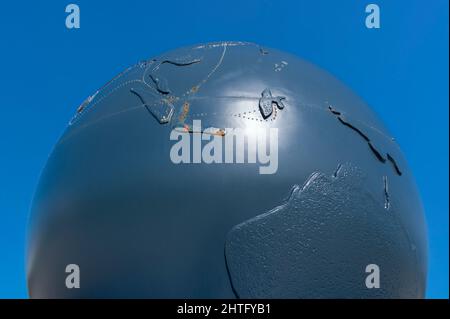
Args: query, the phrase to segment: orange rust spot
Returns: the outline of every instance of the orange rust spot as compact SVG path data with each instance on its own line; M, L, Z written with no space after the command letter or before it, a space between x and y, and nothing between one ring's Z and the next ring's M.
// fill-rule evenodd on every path
M225 136L225 130L224 129L220 129L214 133L216 134L216 135L224 137L222 136Z
M186 118L190 108L190 106L188 102L185 102L183 105L182 112L179 117L179 121L183 123Z
M190 92L192 93L196 93L199 89L199 87L197 86L195 86L191 88Z
M221 128L217 128L213 131L204 131L201 133L217 136L221 136L221 137L225 136L226 132L225 129Z

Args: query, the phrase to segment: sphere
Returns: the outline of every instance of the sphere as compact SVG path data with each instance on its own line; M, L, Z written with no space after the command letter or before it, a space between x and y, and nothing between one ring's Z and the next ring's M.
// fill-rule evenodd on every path
M399 147L386 128L366 104L339 81L324 71L293 55L250 43L236 42L218 42L179 48L128 68L89 97L81 104L54 148L43 171L32 204L27 255L28 294L33 298L417 298L424 297L427 271L427 236L423 209L413 176Z

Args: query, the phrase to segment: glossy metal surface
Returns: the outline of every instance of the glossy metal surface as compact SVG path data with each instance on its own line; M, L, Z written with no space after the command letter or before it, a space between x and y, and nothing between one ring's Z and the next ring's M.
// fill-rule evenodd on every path
M220 42L177 49L129 68L92 95L80 107L53 151L44 170L33 202L27 265L29 293L32 298L115 297L169 298L308 297L416 298L424 296L427 270L427 240L423 209L413 177L399 148L384 126L366 104L341 83L325 72L295 56L249 43ZM202 128L211 127L222 133L224 128L243 128L250 132L262 128L278 128L278 171L274 174L259 174L259 164L173 164L169 155L174 142L169 139L171 129L180 129L190 136L196 134L193 120L201 120ZM366 264L378 264L381 272L381 289L367 289L364 284ZM66 289L65 266L74 263L81 267L81 289Z

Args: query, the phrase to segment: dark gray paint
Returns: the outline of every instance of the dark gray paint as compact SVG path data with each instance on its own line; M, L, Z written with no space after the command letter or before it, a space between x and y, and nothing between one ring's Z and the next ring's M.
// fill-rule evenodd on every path
M84 102L53 150L44 169L33 201L27 263L29 295L34 298L114 297L167 298L234 298L236 293L242 296L273 297L424 297L427 268L427 240L423 209L413 177L399 148L383 125L366 104L332 76L305 61L291 55L249 43L221 42L178 49L131 67L108 83ZM191 123L195 119L201 119L203 127L277 127L279 131L279 169L275 175L258 175L259 164L173 164L169 159L171 129ZM342 181L359 202L345 201L345 211L330 211L331 199L340 201L335 184L325 177L298 195L321 199L326 195L313 192L330 187L330 197L323 210L289 209L272 215L278 228L284 217L300 234L276 237L288 241L271 246L277 250L283 246L299 252L301 248L294 241L297 236L311 236L310 246L301 254L325 255L330 264L315 265L313 260L293 260L296 254L282 256L290 268L289 279L295 283L274 290L273 277L256 276L272 274L280 268L280 261L268 264L265 273L255 266L251 269L243 262L256 263L250 256L277 256L278 251L270 251L270 232L254 250L241 240L255 228L265 229L254 218L281 204L293 186L303 184L314 171L331 177L339 165L356 167L363 177ZM373 255L373 262L395 256L382 272L393 270L382 291L366 291L349 283L338 290L345 278L326 276L314 286L305 276L305 265L331 273L335 268L334 257L348 272L350 283L364 275L359 266ZM381 153L392 157L402 172L401 176L386 162L380 161L360 134L342 123L330 110L330 106L339 112L346 121L365 134ZM264 119L259 108L261 93L268 88L274 97L286 97L282 101L284 108ZM383 255L383 250L361 251L373 247L366 237L356 235L369 233L379 236L382 244L397 236L403 240L392 246L395 250ZM65 266L72 262L81 267L81 289L65 288ZM311 220L303 217L324 214L328 225L335 224L337 228L326 228L326 233L315 233ZM337 229L351 233L352 246L321 240L321 236L335 237ZM356 230L346 226L347 219L341 216L352 216ZM172 107L169 123L161 119ZM243 246L233 244L233 238L239 238ZM226 264L224 248L228 237L226 254L230 268ZM255 276L243 276L253 269ZM387 197L390 204L389 209L384 209ZM414 247L415 259L411 261L411 251ZM248 236L249 243L259 238ZM182 109L186 102L190 111ZM403 278L414 278L409 283Z

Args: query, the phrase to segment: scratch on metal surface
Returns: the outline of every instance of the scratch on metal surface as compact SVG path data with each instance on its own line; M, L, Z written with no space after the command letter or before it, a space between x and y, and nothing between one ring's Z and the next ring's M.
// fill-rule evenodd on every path
M225 43L223 46L223 50L218 62L209 73L206 77L206 78L201 81L200 83L195 86L196 87L195 92L197 92L203 84L207 82L210 78L216 71L219 68L223 61L226 53L227 51L227 46L229 46Z
M226 130L223 128L209 127L211 128L197 130L193 128L194 127L188 124L182 124L184 125L175 127L175 130L179 132L194 134L192 133L198 133L211 135L223 137L226 135Z
M385 202L384 207L387 211L390 207L390 201L388 185L388 178L387 176L383 176L383 184L384 192Z

